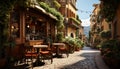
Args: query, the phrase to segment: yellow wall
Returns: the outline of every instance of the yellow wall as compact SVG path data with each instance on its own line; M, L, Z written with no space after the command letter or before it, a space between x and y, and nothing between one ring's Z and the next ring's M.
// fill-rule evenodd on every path
M84 28L82 26L79 30L79 34L80 32L83 36L84 34Z
M75 8L72 6L70 5L72 4L68 4L66 7L70 9L75 15L75 17L77 13Z
M95 15L99 15L98 14L100 10L100 7L98 3L95 7L95 9L93 11Z
M90 27L90 31L94 34L90 36L93 37L91 39L91 43L93 47L95 43L94 44L95 39L97 36L97 34L93 32L97 31L95 30L97 29L93 29L94 27L98 25L97 20L97 16L99 12L100 8L99 4L94 4L93 6L95 7L93 11L93 15L92 13L91 18L90 22L91 22ZM94 19L96 21L92 21Z
M71 17L71 14L73 18L75 16L76 18L77 12L77 11L69 2L66 6L66 8L70 9L69 10L67 14L67 15ZM68 31L67 32L68 36L71 36L71 33L73 33L75 39L76 35L76 29L71 27L68 27Z
M102 22L103 30L110 30L109 27L109 22L108 24L104 18Z
M84 30L84 27L81 27L79 30L79 34L82 36L81 39L83 42L85 38Z
M68 36L71 36L71 33L73 33L75 39L76 35L75 32L76 34L76 30L70 27L68 29Z

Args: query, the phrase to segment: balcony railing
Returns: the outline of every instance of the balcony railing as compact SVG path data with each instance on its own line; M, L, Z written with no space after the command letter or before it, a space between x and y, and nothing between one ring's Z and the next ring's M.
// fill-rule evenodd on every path
M68 21L68 25L71 26L78 28L80 27L80 24L81 22L74 18L69 18Z

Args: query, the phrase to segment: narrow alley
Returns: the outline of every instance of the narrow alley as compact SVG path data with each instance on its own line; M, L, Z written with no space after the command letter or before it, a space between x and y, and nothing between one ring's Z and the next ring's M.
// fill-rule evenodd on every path
M34 67L34 69L108 69L108 68L105 64L101 58L100 53L100 51L92 49L89 47L85 47L80 51L78 51L72 54L69 54L71 55L67 58L65 54L64 57L65 58L55 58L54 57L53 62L51 65L50 61L45 60L45 64L46 63L44 66Z
M0 69L54 69L120 69L120 15L120 0L0 0Z

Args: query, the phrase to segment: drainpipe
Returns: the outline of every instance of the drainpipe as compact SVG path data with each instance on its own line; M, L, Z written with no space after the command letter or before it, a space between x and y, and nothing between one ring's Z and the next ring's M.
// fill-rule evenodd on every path
M67 32L68 34L68 29L67 22L68 24L67 17L67 1L69 0L66 0L65 3L65 19L64 17L65 21L65 36L69 36L68 35Z

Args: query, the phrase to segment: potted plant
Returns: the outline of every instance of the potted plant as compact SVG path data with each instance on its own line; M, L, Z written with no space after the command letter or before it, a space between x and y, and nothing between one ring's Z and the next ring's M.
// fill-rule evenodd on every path
M71 37L66 37L68 38L64 38L64 42L68 44L69 46L69 53L74 53L75 49L75 39Z
M63 32L58 32L56 36L56 40L54 41L58 42L62 42L63 40Z
M77 38L75 38L75 50L78 51L81 49L81 40Z

